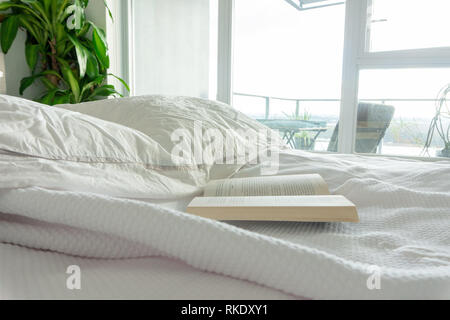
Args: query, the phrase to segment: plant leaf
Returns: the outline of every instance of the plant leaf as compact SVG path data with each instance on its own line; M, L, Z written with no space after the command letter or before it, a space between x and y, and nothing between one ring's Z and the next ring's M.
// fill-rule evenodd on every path
M91 25L88 23L84 23L84 24L81 29L77 31L77 37L79 38L83 37L89 32Z
M80 78L84 78L86 71L88 57L89 51L78 41L79 40L68 33L67 34L68 37L75 47L79 67L80 77Z
M62 95L56 95L53 101L53 105L63 104L67 104L70 103L71 99L71 94L70 92Z
M62 59L57 57L57 59L60 64L61 69L63 76L63 77L69 86L72 92L75 102L79 102L80 94L80 89L79 84L77 79L73 73L69 65L66 61Z
M59 42L63 40L66 35L66 33L65 28L63 24L57 24L54 29L55 29L55 33L54 33L56 41L57 42Z
M44 7L45 12L48 17L51 17L51 10L50 10L52 2L56 2L58 1L48 0L42 0Z
M130 92L130 89L127 83L121 78L111 73L107 74L111 76L112 76L121 82L128 92Z
M89 90L93 89L95 86L100 85L103 83L106 77L105 75L101 75L97 77L97 78L90 82L84 85L81 92L82 97L83 99L86 95L85 93Z
M87 60L86 73L89 79L93 79L97 77L99 74L99 68L98 64L97 59L89 50L87 50L87 54L88 54Z
M23 78L20 83L20 85L19 92L21 96L27 88L33 84L36 79L43 77L47 75L53 75L63 80L60 74L53 70L47 70L37 74ZM52 89L56 88L55 87L52 83L51 89Z
M13 6L15 6L13 5L15 4L10 1L4 1L6 2L1 2L0 5L0 11L4 11L7 10Z
M104 4L108 12L109 16L114 23L114 19L111 11L108 5L106 0L104 0Z
M38 26L39 22L37 26L35 22L37 20L27 14L20 14L19 17L20 26L26 29L41 45L46 42L45 41L44 37L43 39L42 33Z
M90 23L93 28L92 37L92 41L95 53L101 65L104 69L108 69L110 64L108 53L108 50L107 43L104 31L96 26L91 21Z
M60 90L56 88L57 89L53 89L48 92L40 99L40 103L46 104L49 105L53 105L53 101L55 96L55 94Z
M30 7L22 3L25 3L16 0L15 2L9 1L0 3L0 11L6 10L10 8L21 9L23 10L23 13L27 13L33 15L40 20L45 23L46 21L36 12ZM33 0L27 0L31 3L32 3L38 0L31 1Z
M23 10L23 14L25 11L30 14L35 16L37 19L41 21L40 23L42 27L43 27L48 31L50 31L52 27L44 8L41 2L37 0L21 0L21 2L20 1L12 7L15 8L19 8ZM28 6L21 3L23 3L31 5L29 6Z
M52 90L57 88L58 87L45 77L41 77L41 81L45 86L48 90Z
M70 0L62 0L62 1L58 6L58 2L57 1L53 1L53 15L54 23L62 23L65 17L65 15L66 9L68 5L71 5L69 1Z
M42 76L41 74L37 75L36 75L28 77L23 78L20 82L20 86L19 91L20 95L23 95L24 91L30 86L33 84L36 79Z
M19 25L19 19L18 15L12 15L2 22L1 28L1 32L0 34L1 38L0 40L3 53L7 53L16 37L18 31Z
M52 26L48 18L48 15L44 7L40 1L28 1L33 9L41 15L38 15L36 14L41 20L47 24L48 30L50 30Z
M114 86L110 85L103 85L103 86L96 88L90 95L88 99L93 100L91 99L95 99L98 96L105 97L110 96L116 94L122 97L122 95L115 90Z
M25 52L26 54L26 60L28 65L32 71L33 72L36 66L38 59L39 50L40 46L37 44L28 44L30 43L26 44Z

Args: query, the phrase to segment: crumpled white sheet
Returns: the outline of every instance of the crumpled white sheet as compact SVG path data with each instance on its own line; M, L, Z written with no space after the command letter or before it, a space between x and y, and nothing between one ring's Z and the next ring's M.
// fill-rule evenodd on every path
M1 235L3 241L83 256L120 258L155 255L178 258L196 268L251 281L298 296L314 298L450 298L450 196L447 183L450 177L450 162L427 163L412 161L352 156L317 155L300 152L288 152L281 155L280 174L317 172L323 175L334 193L343 194L357 204L362 223L303 223L237 222L233 225L207 220L145 202L113 198L95 194L54 191L37 188L0 191L0 212L9 213L10 224L3 217ZM374 271L373 265L377 266L381 276L381 289L368 290L367 280ZM21 215L42 222L42 232L32 224L14 220ZM247 167L236 176L258 175L258 167ZM76 241L79 236L89 241Z

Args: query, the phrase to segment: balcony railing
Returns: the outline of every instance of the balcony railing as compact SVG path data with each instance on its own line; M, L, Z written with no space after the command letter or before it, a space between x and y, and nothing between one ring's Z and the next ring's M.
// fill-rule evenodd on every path
M264 99L265 103L265 119L268 119L270 115L270 105L272 100L289 101L295 102L295 116L298 117L300 112L300 103L305 102L340 102L340 99L320 99L308 98L310 99L302 98L288 98L268 96L234 92L233 95L238 96L258 98ZM371 102L377 102L383 104L390 102L435 102L439 99L423 99L401 98L394 98L396 99L388 98L378 98L376 99L361 99L358 101Z
M402 132L406 135L401 134L400 139L396 136L394 141L390 141L394 135L398 135L398 126L391 130L392 122L389 129L390 134L388 138L389 144L385 146L386 136L381 141L378 148L377 153L391 154L411 156L421 156L423 149L423 137L427 131L431 118L411 119L407 123L411 124L414 131L411 136L410 127L405 127L408 132ZM301 118L302 104L310 102L311 103L333 103L339 104L341 99L290 98L260 95L236 92L232 94L236 96L253 98L262 100L265 106L264 117L261 110L259 118L270 119L275 114L280 115L280 112L273 112L273 102L277 100L280 101L291 101L295 107L295 118ZM396 102L403 103L408 102L415 103L422 102L435 103L440 100L433 98L423 98L419 99L409 98L375 98L373 99L360 99L360 101L387 104L391 104L396 106ZM320 145L319 150L323 150L330 141L330 134L339 119L339 112L327 121L329 129L324 138L320 137L316 140ZM436 151L440 148L436 145L431 148ZM280 116L288 119L290 115ZM403 126L402 117L398 117ZM386 147L386 153L381 149ZM325 118L322 112L321 119ZM401 126L400 130L405 130ZM417 139L417 143L412 141ZM310 114L314 117L314 113ZM287 108L283 107L284 111Z

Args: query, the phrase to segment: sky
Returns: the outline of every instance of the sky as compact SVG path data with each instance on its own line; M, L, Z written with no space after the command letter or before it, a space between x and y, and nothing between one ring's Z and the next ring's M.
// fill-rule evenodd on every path
M298 11L283 0L235 0L234 52L233 63L233 91L243 93L289 98L340 99L344 32L345 6L341 5L304 11ZM372 51L396 50L446 46L450 46L450 20L448 16L450 9L450 0L374 0L370 42ZM411 98L430 99L435 98L440 89L450 81L450 68L410 69L368 70L361 71L359 97L366 99L389 98ZM396 117L431 118L434 113L434 103L402 103L396 102ZM312 114L339 116L339 103L304 103L303 105ZM252 98L235 98L235 106L245 108L248 113L264 113L264 100ZM294 104L274 101L273 108L276 114L292 113L295 109Z

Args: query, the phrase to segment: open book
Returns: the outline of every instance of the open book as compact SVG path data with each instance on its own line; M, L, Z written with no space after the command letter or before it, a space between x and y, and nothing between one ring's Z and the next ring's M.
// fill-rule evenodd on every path
M206 185L203 197L195 197L188 206L187 212L196 215L217 220L289 221L332 222L358 222L359 220L355 205L343 196L330 195L327 184L319 174L310 174L308 175L295 175L242 178L219 180L212 181Z

